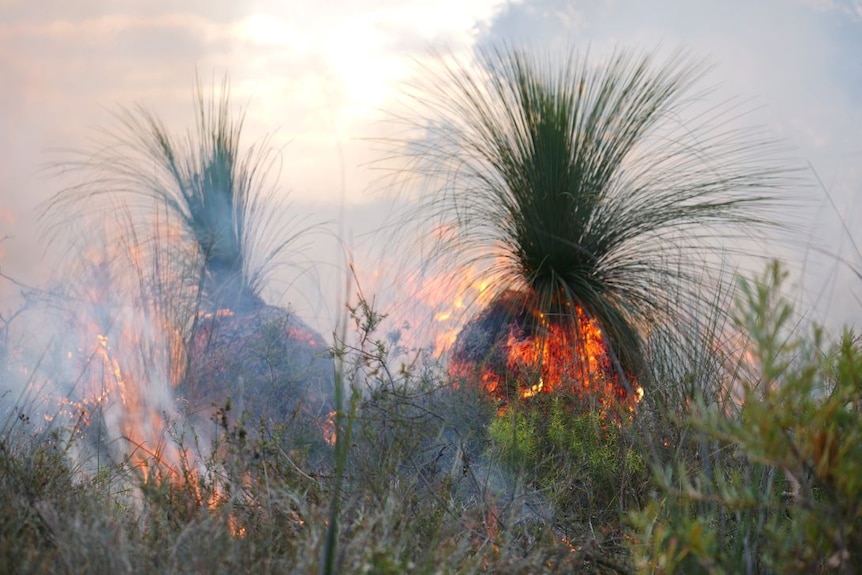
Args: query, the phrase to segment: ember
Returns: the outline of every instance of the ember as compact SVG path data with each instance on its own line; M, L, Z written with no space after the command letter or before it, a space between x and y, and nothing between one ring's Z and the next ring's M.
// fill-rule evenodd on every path
M333 410L326 415L325 419L321 425L324 440L328 445L333 446L335 445L337 437L336 432L336 416L337 412Z

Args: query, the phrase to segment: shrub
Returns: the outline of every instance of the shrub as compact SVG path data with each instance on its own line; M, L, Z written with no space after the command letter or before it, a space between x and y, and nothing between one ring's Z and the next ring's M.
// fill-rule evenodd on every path
M553 510L552 523L559 536L580 551L589 550L588 556L597 561L623 564L627 560L622 539L623 529L621 515L642 505L643 485L649 481L649 473L640 446L633 437L630 422L622 423L591 409L582 398L558 394L550 395L539 394L529 400L513 404L489 426L489 433L493 448L510 469L519 474L527 484L545 494Z
M750 368L745 376L733 381L741 400L735 410L721 409L701 396L688 421L708 447L697 465L654 466L664 497L630 516L635 529L634 557L639 571L653 573L857 573L862 545L862 394L862 353L857 336L846 330L837 342L829 344L820 328L813 327L809 335L800 335L792 322L793 309L779 291L786 275L776 262L755 282L741 281L735 322L750 336Z

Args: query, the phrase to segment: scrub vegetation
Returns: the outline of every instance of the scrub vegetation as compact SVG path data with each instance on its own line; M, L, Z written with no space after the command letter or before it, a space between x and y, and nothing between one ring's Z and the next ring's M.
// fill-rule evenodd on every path
M833 334L805 322L787 297L787 274L777 260L753 277L722 273L722 243L775 225L772 208L799 176L762 135L722 122L724 108L700 110L702 63L621 52L602 62L575 53L559 65L504 46L467 63L446 59L410 92L425 138L408 143L409 172L430 187L417 213L446 230L433 265L452 272L477 267L493 281L487 304L466 322L448 358L403 346L397 332L383 333L386 316L356 284L329 343L289 311L264 303L267 274L308 229L281 229L272 214L265 174L274 164L264 141L242 155L241 116L231 116L226 83L210 100L197 91L195 129L179 139L143 107L121 114L108 143L61 166L81 181L59 192L45 207L45 225L71 262L58 287L28 289L25 307L0 319L0 573L349 573L388 574L557 573L858 573L862 539L862 340L851 330ZM115 228L88 230L107 210L118 215ZM693 109L695 124L679 123ZM29 337L41 328L54 337Z

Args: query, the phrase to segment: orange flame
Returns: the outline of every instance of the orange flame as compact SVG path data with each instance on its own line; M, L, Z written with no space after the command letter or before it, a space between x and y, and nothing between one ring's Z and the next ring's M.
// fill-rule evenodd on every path
M176 476L182 464L184 457L174 443L166 440L165 422L157 407L150 404L144 396L144 391L139 383L131 379L123 372L106 336L98 333L95 354L100 359L102 366L100 382L102 389L99 395L102 401L110 398L119 400L115 408L121 411L118 415L121 432L131 447L129 451L129 460L142 474L145 482L149 476L149 466L153 462L167 470L172 476Z
M337 437L336 424L336 411L333 410L328 413L325 419L321 424L321 428L324 440L328 445L333 446L335 445Z
M172 434L172 427L179 419L172 390L182 379L186 351L181 334L183 326L167 315L161 297L138 273L151 267L151 255L130 240L91 245L76 262L76 275L87 281L70 283L67 328L74 343L62 350L63 369L68 369L75 384L72 394L57 398L59 410L44 417L47 422L71 420L77 422L73 432L95 431L92 421L98 415L101 419L98 441L122 451L122 461L136 472L136 478L144 485L153 482L166 482L191 498L197 509L222 509L228 501L219 478L201 481L207 467L197 456L197 451L178 444ZM232 514L226 518L232 536L243 537L246 531ZM231 309L220 309L205 316L213 321L235 315Z
M98 334L96 354L104 367L103 388L100 401L119 399L119 406L123 410L119 415L122 432L131 447L128 458L133 468L137 469L144 483L153 480L166 480L175 486L185 488L197 505L215 511L225 504L227 499L223 489L216 481L204 492L199 481L202 472L194 468L196 464L189 449L182 449L167 437L166 423L162 415L155 406L148 403L139 384L125 375L105 335ZM232 537L244 538L247 534L246 528L239 524L234 514L227 514L227 525ZM218 310L222 317L232 315L229 310ZM243 482L244 487L248 487L249 477L246 473Z
M552 319L536 312L537 326L530 335L515 325L511 325L506 341L501 343L505 365L473 364L468 361L451 361L449 371L451 377L475 381L492 396L504 402L514 398L528 399L543 393L552 393L562 389L579 395L597 398L601 409L622 405L633 411L643 397L644 391L637 382L630 379L620 382L621 375L614 369L610 350L597 320L588 316L582 308L575 306L576 316L572 319L565 314Z
M434 343L434 357L441 357L455 342L463 323L466 310L472 305L484 306L491 302L494 296L493 281L484 276L477 266L468 266L458 271L457 276L446 274L423 278L421 285L415 285L415 278L408 280L408 290L433 313L434 327L433 335Z
M212 318L221 319L227 317L231 317L235 315L233 311L229 309L218 309L213 313L211 312L205 313L201 316L205 319L214 319Z

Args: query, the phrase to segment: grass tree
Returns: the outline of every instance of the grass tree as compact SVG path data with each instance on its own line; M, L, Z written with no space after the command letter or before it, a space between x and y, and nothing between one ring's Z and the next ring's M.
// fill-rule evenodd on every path
M147 303L161 319L157 325L142 328L146 334L172 338L173 360L174 382L194 405L204 409L231 399L236 410L247 408L254 415L287 417L299 402L320 407L331 392L331 363L324 359L326 344L322 337L288 311L265 304L262 294L269 274L282 263L290 245L310 228L296 228L278 218L284 206L271 180L280 158L267 139L243 149L241 138L245 116L232 110L228 84L226 80L208 96L198 82L195 94L195 125L183 134L172 131L155 113L140 105L116 115L117 126L91 152L61 166L83 176L53 197L45 209L52 229L66 234L74 222L100 220L110 228L108 245L124 245L132 256L124 258L139 279L134 286L149 297L125 299L124 303ZM313 385L318 400L310 401L306 396Z
M426 137L411 145L411 156L422 173L436 183L422 207L446 233L441 251L445 265L456 263L484 270L499 295L493 305L545 329L552 322L565 323L575 345L584 341L587 322L601 330L612 370L624 388L631 377L645 373L645 333L657 326L670 326L712 301L699 284L703 269L719 261L708 254L716 246L709 238L765 224L778 189L788 180L775 144L745 125L733 106L708 107L696 87L705 70L703 63L678 54L661 61L654 55L620 51L601 59L574 53L561 61L536 57L522 50L507 47L480 51L476 60L441 59L442 67L429 70L430 81L422 82L414 93L415 107L421 111ZM476 336L477 323L489 321L487 310L463 329L450 356L476 356L470 345L492 346L487 333Z
M143 223L142 246L149 249L164 245L164 234L170 227L197 265L189 266L189 259L170 263L186 265L186 269L173 271L197 277L208 306L253 309L262 306L261 291L267 276L292 241L305 230L287 232L275 218L279 201L269 179L279 158L265 140L243 151L240 143L245 115L231 110L229 85L226 80L208 98L199 82L195 92L195 127L179 137L171 131L157 115L143 106L137 106L116 115L118 130L108 133L94 157L82 156L81 161L64 164L64 168L88 169L91 176L86 181L59 192L48 204L48 213L62 216L51 221L55 226L69 222L62 217L92 209L94 200L106 200L110 210L119 205L134 212L135 223ZM120 226L119 233L129 236L130 226Z

